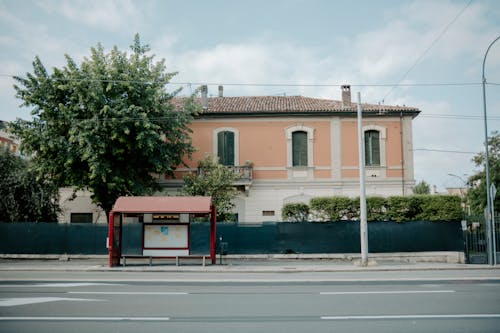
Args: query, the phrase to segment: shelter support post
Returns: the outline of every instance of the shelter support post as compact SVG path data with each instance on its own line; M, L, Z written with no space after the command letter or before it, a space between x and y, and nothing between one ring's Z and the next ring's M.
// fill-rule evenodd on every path
M109 267L113 267L121 265L120 264L121 250L121 220L118 214L118 221L116 218L116 213L112 211L109 216L108 235L107 244L109 255Z
M212 263L212 264L216 264L216 207L212 205L211 207L210 224L210 255Z
M114 213L110 211L109 215L108 236L107 242L107 246L109 254L109 267L113 267L114 265L113 258L114 258L113 254L114 248L113 244L114 242Z

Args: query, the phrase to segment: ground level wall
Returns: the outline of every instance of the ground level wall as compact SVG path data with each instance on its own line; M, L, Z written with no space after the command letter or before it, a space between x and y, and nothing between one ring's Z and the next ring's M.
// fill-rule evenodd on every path
M217 239L227 243L228 254L270 254L293 253L360 253L359 222L343 222L295 223L281 222L279 223L249 224L217 223ZM0 223L0 253L5 254L106 254L107 225L97 224L18 223ZM438 222L415 221L406 223L384 222L368 222L369 252L374 253L436 251L464 251L464 242L460 222ZM142 250L142 225L137 222L123 225L122 242L122 253L127 254L140 254ZM209 254L209 223L192 223L190 230L191 254Z

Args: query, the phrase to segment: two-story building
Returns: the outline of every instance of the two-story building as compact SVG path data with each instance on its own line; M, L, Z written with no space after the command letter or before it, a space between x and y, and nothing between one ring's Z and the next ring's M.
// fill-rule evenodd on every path
M198 150L188 162L188 168L179 168L177 179L162 179L161 184L170 192L174 192L182 186L182 173L197 171L198 162L208 154L218 157L221 163L231 167L241 176L236 184L242 191L236 201L235 212L240 222L280 221L282 205L291 202L308 202L312 197L341 195L354 197L359 195L358 135L357 128L357 104L352 103L350 85L341 86L341 101L297 96L223 97L223 87L219 86L218 97L207 97L207 87L203 86L199 101L203 110L191 124L193 144ZM414 176L412 130L412 120L421 112L415 107L362 104L363 125L366 171L366 194L383 196L411 194L415 183ZM180 107L182 101L177 99L176 104Z

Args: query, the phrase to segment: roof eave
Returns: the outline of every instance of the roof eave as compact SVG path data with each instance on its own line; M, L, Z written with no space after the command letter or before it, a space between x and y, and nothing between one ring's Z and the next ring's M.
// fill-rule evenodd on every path
M206 118L248 117L275 117L292 116L296 117L327 116L331 117L334 116L357 117L357 110L342 110L340 111L280 111L274 112L258 111L228 112L202 112L195 116L195 119ZM373 111L363 111L363 116L372 117L405 116L412 116L414 119L421 111L417 109L415 110L393 110L381 112Z

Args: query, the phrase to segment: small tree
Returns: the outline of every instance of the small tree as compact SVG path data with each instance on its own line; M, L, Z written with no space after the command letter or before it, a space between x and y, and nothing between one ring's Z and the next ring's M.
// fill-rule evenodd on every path
M198 196L212 196L212 203L217 207L217 219L223 221L231 221L233 216L232 210L234 206L233 200L238 193L233 184L237 177L235 173L230 169L218 163L217 159L207 155L204 159L199 162L199 172L196 174L191 174L184 177L184 184L182 192L187 195Z
M27 73L25 77L16 76L16 96L23 101L23 106L32 108L32 121L18 120L13 123L13 133L22 140L23 150L32 155L39 177L53 179L59 186L72 186L76 189L89 189L92 193L92 200L108 214L117 198L124 195L141 195L151 193L159 188L155 174L171 174L182 161L183 156L189 156L193 149L191 145L189 124L197 108L190 98L183 110L177 110L171 102L177 92L170 93L165 89L170 80L176 73L167 73L164 60L154 62L154 56L148 54L150 48L142 43L136 34L130 53L120 51L116 46L108 54L100 44L91 49L91 54L79 65L70 57L66 55L66 67L54 68L52 73L48 72L37 56L33 63L33 73Z
M57 220L58 204L58 189L49 178L38 179L33 171L29 169L29 163L21 158L0 147L0 221L7 222L53 222Z
M474 156L473 161L477 167L483 167L483 170L468 178L468 198L473 212L477 214L483 214L486 204L486 174L484 169L485 161L485 155L484 152ZM496 130L488 140L490 168L490 176L491 184L496 184L496 187L499 188L500 180L500 133ZM494 209L496 212L500 211L500 195L497 194L494 204Z
M424 181L422 181L420 182L414 186L413 190L414 194L421 195L431 194L430 193L430 185Z

